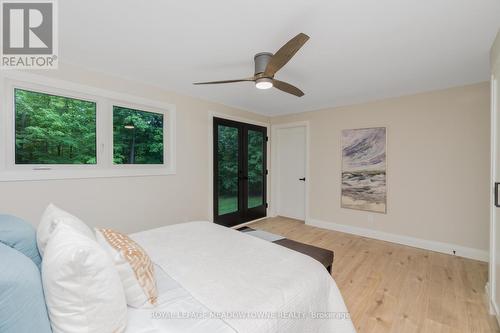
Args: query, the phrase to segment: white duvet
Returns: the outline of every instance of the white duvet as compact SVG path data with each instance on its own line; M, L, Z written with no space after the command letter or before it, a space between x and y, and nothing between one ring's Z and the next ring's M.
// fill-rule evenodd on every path
M179 332L296 333L334 333L355 332L341 295L334 281L321 264L312 258L278 245L208 222L190 222L146 231L131 235L149 254L161 273L169 277L179 288L160 288L160 299L164 298L164 304L153 310L159 312L152 316L151 311L135 310L129 325L140 327L139 318L146 316L152 330L143 327L142 332L177 332L170 326L187 326ZM162 294L182 290L182 297L169 298ZM172 315L182 315L183 319L170 319ZM176 299L181 305L175 304Z

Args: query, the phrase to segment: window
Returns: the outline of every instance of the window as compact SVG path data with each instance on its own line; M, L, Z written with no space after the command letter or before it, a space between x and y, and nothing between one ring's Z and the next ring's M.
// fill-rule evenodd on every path
M132 109L119 106L113 106L113 160L114 164L163 164L164 160L163 152L164 146L163 114Z
M96 103L88 101L19 89L15 89L15 164L97 164L96 141Z
M166 175L175 173L175 106L141 98L23 73L0 73L0 100L2 112L0 114L0 181L130 176Z

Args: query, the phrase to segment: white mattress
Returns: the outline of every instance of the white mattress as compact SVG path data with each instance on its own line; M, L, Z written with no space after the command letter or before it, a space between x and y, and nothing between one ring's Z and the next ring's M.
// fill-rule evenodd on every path
M157 285L159 293L158 306L153 309L142 309L128 308L128 323L126 333L164 333L168 332L199 333L219 332L224 333L234 333L236 332L221 320L215 319L172 319L161 316L166 313L173 313L177 312L186 313L195 313L208 312L208 309L195 299L183 288L157 265L155 265L155 273L157 280Z
M146 231L131 235L148 253L157 266L157 275L160 292L159 306L153 310L156 314L160 313L207 314L223 315L216 319L204 317L174 320L153 318L152 311L131 309L127 333L159 332L250 333L351 333L355 331L341 295L334 281L321 264L312 258L267 241L207 222L189 222ZM317 315L327 316L329 319L316 319Z

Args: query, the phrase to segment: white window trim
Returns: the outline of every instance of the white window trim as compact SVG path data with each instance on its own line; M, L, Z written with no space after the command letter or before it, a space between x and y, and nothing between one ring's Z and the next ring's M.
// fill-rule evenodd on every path
M152 176L171 175L176 173L176 112L175 105L147 99L139 97L45 77L16 71L0 73L0 132L0 181L46 180L53 179L68 179L114 177ZM97 165L15 165L15 129L14 125L15 119L13 91L17 88L67 97L81 99L95 102L97 107L96 116L97 125L96 129L97 155ZM113 125L112 118L113 104L140 110L164 114L164 165L114 165L112 161L113 153Z

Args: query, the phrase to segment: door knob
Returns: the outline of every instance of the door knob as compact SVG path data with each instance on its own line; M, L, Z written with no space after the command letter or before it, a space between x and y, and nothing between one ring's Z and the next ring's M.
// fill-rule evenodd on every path
M304 178L299 178L300 181L305 181L306 180L305 176Z
M495 182L494 187L494 204L496 207L500 207L499 198L499 188L500 184L499 182Z

